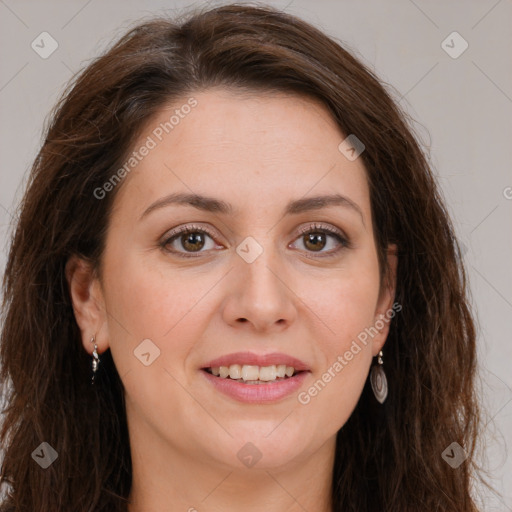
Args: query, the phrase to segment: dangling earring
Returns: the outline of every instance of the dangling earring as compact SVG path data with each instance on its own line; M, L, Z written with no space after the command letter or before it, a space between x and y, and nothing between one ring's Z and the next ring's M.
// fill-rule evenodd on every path
M94 343L94 349L92 354L93 358L92 365L92 373L93 371L91 384L94 385L95 381L94 380L99 364L99 356L97 350L97 346L95 342L95 336L94 334L89 342Z
M388 388L387 379L383 367L383 361L382 359L383 353L381 350L378 355L378 364L373 366L371 372L370 377L370 381L373 392L377 400L382 404L383 404L386 399L388 392Z

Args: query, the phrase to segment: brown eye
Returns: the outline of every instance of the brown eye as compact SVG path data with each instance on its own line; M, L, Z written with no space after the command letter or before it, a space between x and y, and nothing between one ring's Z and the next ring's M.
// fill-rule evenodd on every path
M205 246L204 233L194 232L192 233L182 234L179 239L181 244L183 248L189 251L195 252L200 250Z
M215 248L216 244L213 240L213 235L208 232L205 228L200 228L192 226L186 226L170 232L159 245L166 251L184 257L193 256L196 252L198 256L206 250Z
M325 247L326 243L326 237L325 233L316 232L310 233L303 235L304 239L304 244L309 250L316 251L321 251Z
M317 253L318 257L323 257L336 256L342 249L351 247L351 245L342 232L330 227L316 224L304 227L300 231L298 240L302 243L304 252Z

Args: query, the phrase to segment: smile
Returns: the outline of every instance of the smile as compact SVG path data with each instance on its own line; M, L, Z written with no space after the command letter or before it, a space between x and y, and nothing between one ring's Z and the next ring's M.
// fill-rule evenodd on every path
M297 392L306 378L311 372L310 366L303 361L288 354L276 352L261 354L249 351L228 354L206 362L199 368L200 372L214 390L226 396L239 402L255 404L261 404L273 402L283 399Z
M229 366L224 366L207 368L206 371L213 375L224 379L229 378L229 379L248 384L263 384L267 382L273 382L278 381L292 377L296 372L292 366L288 366L284 364L278 365L262 366L233 364Z

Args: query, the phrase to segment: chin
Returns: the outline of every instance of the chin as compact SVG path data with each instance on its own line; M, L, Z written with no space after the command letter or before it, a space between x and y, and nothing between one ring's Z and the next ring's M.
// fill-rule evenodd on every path
M285 425L286 421L282 422L286 415L281 418L272 421L258 422L245 422L241 424L225 426L233 437L231 438L227 434L212 442L220 450L211 456L224 465L234 468L241 468L270 469L284 466L300 455L304 448L304 437L299 430L290 427L290 425Z

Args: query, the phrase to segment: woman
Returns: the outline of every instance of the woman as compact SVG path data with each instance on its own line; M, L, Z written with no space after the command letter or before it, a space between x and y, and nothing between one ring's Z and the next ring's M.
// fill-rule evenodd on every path
M179 23L161 18L138 25L80 74L55 111L24 198L5 273L1 374L7 404L1 437L5 452L1 480L10 486L3 510L36 511L290 510L327 511L476 511L471 493L479 415L474 389L475 331L466 296L466 278L454 232L431 170L402 114L374 75L337 43L299 19L270 8L231 5L196 14Z

